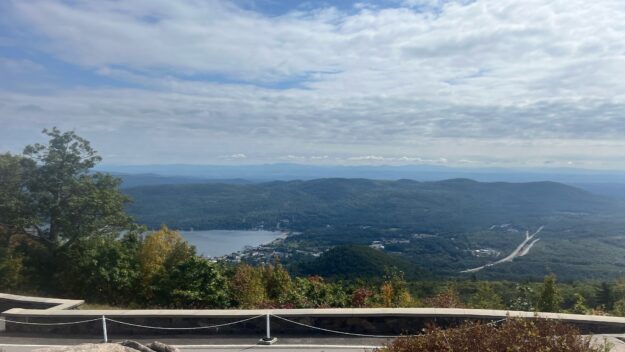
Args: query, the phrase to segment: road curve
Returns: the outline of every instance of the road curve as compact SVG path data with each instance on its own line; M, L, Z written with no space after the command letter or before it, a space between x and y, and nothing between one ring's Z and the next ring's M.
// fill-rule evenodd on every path
M486 264L482 266L474 268L461 271L461 273L470 273L479 271L487 267L489 267L506 262L511 262L514 258L522 256L528 254L531 247L540 239L537 239L528 244L533 238L543 230L544 226L540 226L537 231L530 235L529 236L529 231L526 231L526 237L524 241L518 246L506 257L495 262Z

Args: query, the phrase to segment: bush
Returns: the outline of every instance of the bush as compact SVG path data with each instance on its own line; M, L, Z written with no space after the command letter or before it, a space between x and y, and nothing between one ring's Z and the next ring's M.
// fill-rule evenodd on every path
M188 259L176 265L169 271L160 273L156 280L156 299L159 306L172 308L203 309L216 309L227 308L229 302L228 298L227 283L218 266L204 258L193 256Z
M445 329L438 327L429 327L424 335L396 339L380 350L386 352L436 352L477 351L492 352L505 351L528 352L591 352L608 351L608 346L591 346L590 337L581 336L578 330L569 325L554 321L544 320L534 320L510 319L498 326L475 322L467 322L457 327Z

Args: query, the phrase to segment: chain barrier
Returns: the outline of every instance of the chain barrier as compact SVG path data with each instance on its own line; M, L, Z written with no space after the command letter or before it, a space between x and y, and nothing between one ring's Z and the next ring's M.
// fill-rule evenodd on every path
M80 321L70 322L48 323L39 323L27 322L10 320L0 317L0 321L4 321L6 323L10 323L28 325L34 325L49 326L66 325L70 325L87 323L92 322L99 321L102 319L100 318Z
M298 322L281 316L270 314L263 314L232 322L207 326L191 327L166 327L152 326L130 323L117 320L105 317L79 321L70 322L48 323L39 323L8 320L0 316L0 321L7 323L30 325L50 326L71 325L89 323L98 321L102 321L105 339L106 341L106 321L123 325L148 329L163 330L192 330L213 329L226 326L234 325L249 321L263 317L274 317L289 323L305 327L312 329L331 333L351 336L377 338L402 338L427 336L424 334L398 335L388 335L366 334L348 332L329 329ZM494 325L507 320L507 318L489 322L485 325ZM269 336L269 324L266 332Z
M151 326L136 324L125 322L120 321L108 318L105 318L105 320L115 323L130 326L144 328L148 329L169 330L192 330L211 329L226 326L238 324L265 316L265 314L260 315L233 322L226 323L208 326L192 327L163 327Z
M280 316L274 315L270 315L281 320L294 324L310 328L316 330L333 333L338 334L354 336L362 337L383 338L409 337L421 336L421 334L413 335L382 335L364 334L347 332L329 329L314 326L295 321Z
M347 332L329 329L319 327L295 321L276 315L271 314L271 316L290 323L302 326L321 331L333 333L338 334L354 336L360 337L383 338L398 338L419 337L426 336L426 334L397 335L384 335L364 334ZM508 320L506 318L495 321L490 322L486 325L492 325Z

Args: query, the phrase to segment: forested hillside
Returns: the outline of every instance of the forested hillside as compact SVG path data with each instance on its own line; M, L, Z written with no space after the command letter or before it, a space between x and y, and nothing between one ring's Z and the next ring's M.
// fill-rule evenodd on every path
M369 278L382 277L388 273L389 268L394 268L403 272L406 278L413 280L426 278L427 274L405 259L396 255L392 255L366 246L349 245L335 247L324 253L318 258L309 261L305 261L294 266L293 271L298 274L305 275L320 275L331 278L348 280L355 277L362 278Z
M616 213L623 208L614 200L604 198L573 187L551 182L515 183L481 183L465 179L458 179L435 182L420 182L408 180L382 181L359 179L321 179L308 181L273 182L258 184L189 184L137 187L124 190L134 201L127 209L138 221L154 228L164 223L176 228L212 229L217 228L250 228L259 226L274 227L282 220L290 229L302 230L329 225L345 226L407 227L432 231L465 231L479 229L495 224L510 223L537 226L555 217L586 216L597 214Z
M135 201L126 208L140 222L154 228L166 223L174 228L215 229L280 228L297 232L274 249L294 263L311 262L307 255L317 255L337 245L369 245L376 241L384 246L383 250L396 258L410 263L411 267L441 275L466 276L461 271L490 263L503 258L513 251L525 238L525 232L545 228L525 255L475 274L484 277L522 280L539 278L553 271L566 280L584 277L611 278L621 275L625 260L622 255L625 224L623 204L616 199L599 196L571 186L552 182L510 183L483 183L465 179L456 179L433 182L420 182L409 180L387 181L360 179L319 179L307 181L283 181L255 184L187 184L137 187L123 190ZM332 276L338 274L321 257L306 272Z

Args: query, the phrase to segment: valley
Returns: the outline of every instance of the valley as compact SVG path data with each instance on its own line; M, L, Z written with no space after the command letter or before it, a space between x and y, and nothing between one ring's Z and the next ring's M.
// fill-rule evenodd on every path
M192 228L201 230L226 229L235 230L258 229L290 232L286 238L225 256L224 260L236 262L264 263L279 257L282 262L294 268L315 260L332 248L348 245L368 246L410 264L404 267L407 271L454 277L477 275L481 278L524 280L539 278L551 272L566 280L574 280L579 277L612 278L622 274L625 261L620 251L625 249L622 243L615 244L608 239L625 234L624 204L616 199L599 196L571 186L553 182L507 183L502 182L486 183L463 179L426 182L407 180L390 181L330 178L305 181L277 181L261 183L211 183L138 186L122 190L134 200L127 210L140 222L154 229L164 223L174 228ZM595 253L582 266L577 263L589 252Z

